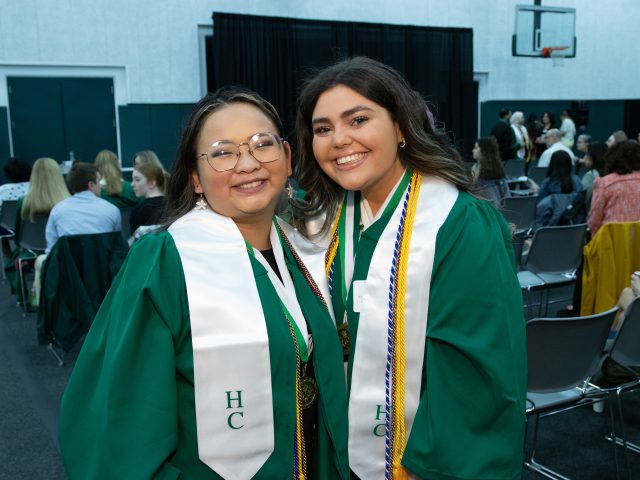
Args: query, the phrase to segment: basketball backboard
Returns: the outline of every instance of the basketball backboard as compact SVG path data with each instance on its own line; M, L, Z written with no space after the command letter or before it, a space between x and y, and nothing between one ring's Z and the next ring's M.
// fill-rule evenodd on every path
M576 51L575 25L576 9L572 8L531 5L516 5L515 30L512 41L512 55L527 57L552 57L556 56L569 57L575 57Z

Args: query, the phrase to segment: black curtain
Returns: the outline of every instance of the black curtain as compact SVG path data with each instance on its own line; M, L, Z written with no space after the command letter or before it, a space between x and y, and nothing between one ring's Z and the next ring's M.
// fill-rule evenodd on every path
M423 27L349 22L322 21L230 14L213 12L214 32L212 56L206 60L213 65L215 84L208 87L212 90L224 85L243 85L256 91L272 102L281 114L289 140L293 140L291 133L294 125L296 96L302 81L317 68L326 66L346 56L365 55L383 62L403 73L412 86L428 99L439 125L452 134L455 144L464 152L470 152L476 137L477 119L475 115L473 73L473 34L472 29Z

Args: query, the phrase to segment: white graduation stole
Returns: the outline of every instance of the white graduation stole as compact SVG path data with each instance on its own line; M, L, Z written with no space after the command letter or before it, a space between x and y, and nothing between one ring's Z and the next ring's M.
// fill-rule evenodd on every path
M224 478L242 480L252 478L267 460L274 449L274 433L269 344L264 314L245 242L234 221L207 209L202 211L193 210L173 223L168 230L175 242L184 271L189 307L193 347L195 400L199 458L213 470ZM283 279L289 271L285 269L282 273Z
M385 375L387 355L388 323L388 298L394 247L403 205L401 200L383 232L374 251L366 281L359 290L358 308L360 312L352 371L349 405L349 456L351 469L362 479L383 479L385 475ZM420 398L430 288L437 234L458 197L458 189L447 181L424 175L413 225L406 282L407 286L405 302L405 420L406 438L409 438ZM353 215L346 220L353 222Z

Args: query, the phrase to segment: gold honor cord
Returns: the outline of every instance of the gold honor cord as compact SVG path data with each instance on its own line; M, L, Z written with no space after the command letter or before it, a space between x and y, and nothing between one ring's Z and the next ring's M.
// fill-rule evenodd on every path
M295 333L292 322L286 309L283 304L283 312L288 323L289 328L294 344L296 356L296 382L295 380L296 397L295 401L296 405L296 427L294 447L294 465L293 480L305 480L307 469L306 455L304 437L301 400L302 395L301 388L301 384L302 368L298 342Z
M414 172L411 181L411 192L408 199L406 217L403 223L399 257L399 264L394 276L393 319L394 327L392 337L392 343L393 401L391 411L393 467L391 476L395 480L408 480L408 474L401 464L402 456L406 443L406 435L404 417L405 395L405 303L407 273L410 244L422 177L421 172Z
M336 255L338 251L339 242L338 227L341 214L343 208L344 202L341 202L336 215L334 223L331 230L330 237L330 243L326 253L325 254L325 268L327 280L330 281L331 279L331 269Z

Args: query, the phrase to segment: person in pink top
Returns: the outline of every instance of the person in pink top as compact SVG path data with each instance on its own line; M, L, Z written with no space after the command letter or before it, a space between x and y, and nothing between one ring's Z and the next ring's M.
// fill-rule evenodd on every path
M612 146L607 152L605 159L605 176L595 179L590 213L588 219L588 225L593 236L604 223L640 221L640 144L629 141L623 141Z

